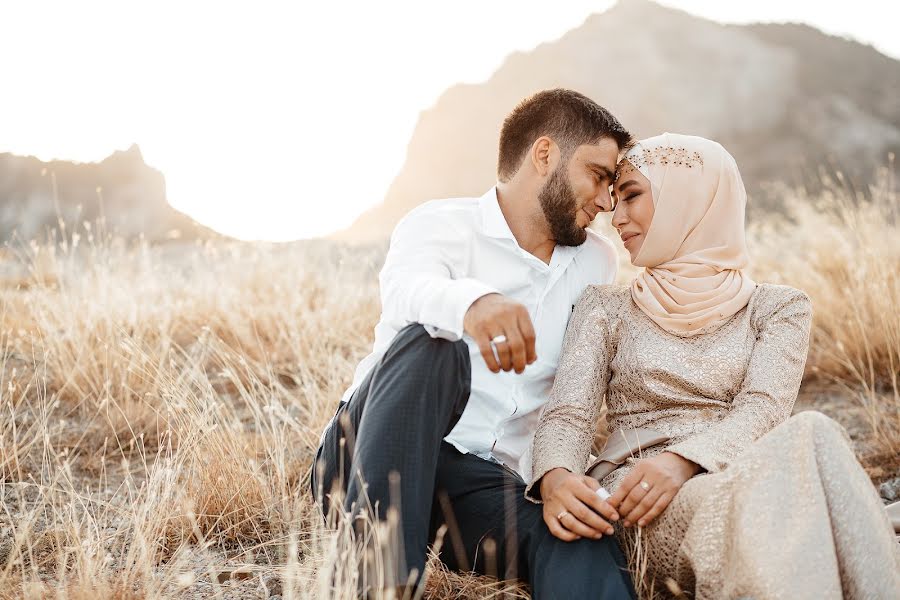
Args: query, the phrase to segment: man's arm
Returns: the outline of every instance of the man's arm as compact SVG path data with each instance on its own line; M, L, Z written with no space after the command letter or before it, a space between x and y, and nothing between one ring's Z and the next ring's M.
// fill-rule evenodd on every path
M390 247L380 274L380 287L383 314L388 320L399 324L418 323L423 324L432 336L455 341L461 338L464 332L463 320L468 309L478 298L498 291L484 282L459 276L464 272L470 249L470 235L454 227L450 219L442 219L440 214L416 209L399 222L392 235Z
M432 336L455 341L467 333L476 341L489 368L494 371L515 369L518 373L536 359L534 348L534 331L526 307L501 295L496 289L482 281L466 276L473 244L470 233L455 225L449 216L430 210L417 209L405 217L395 228L380 279L382 310L386 319L399 325L421 323ZM497 345L498 365L490 340L500 335L506 336L507 341Z

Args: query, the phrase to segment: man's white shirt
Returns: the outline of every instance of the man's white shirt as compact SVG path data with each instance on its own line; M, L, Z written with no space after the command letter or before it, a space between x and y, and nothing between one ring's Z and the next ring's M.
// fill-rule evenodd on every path
M549 265L519 247L499 207L495 186L480 198L433 200L413 209L395 227L380 278L382 316L375 328L374 351L359 363L351 386L341 400L346 402L382 356L397 333L411 323L422 323L432 337L455 341L463 338L469 347L472 369L471 394L462 416L445 440L461 451L500 462L517 471L527 483L531 474L531 445L541 412L548 401L569 317L578 298L588 285L611 283L616 276L616 253L609 239L589 229L586 242L579 247L555 246ZM492 373L487 367L476 342L463 331L464 315L475 300L489 293L499 293L526 306L535 329L537 360L522 373L508 372Z

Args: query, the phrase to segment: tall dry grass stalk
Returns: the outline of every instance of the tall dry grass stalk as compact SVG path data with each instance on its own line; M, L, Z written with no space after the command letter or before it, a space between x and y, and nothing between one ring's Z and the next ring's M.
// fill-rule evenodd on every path
M321 244L286 247L241 244L154 248L140 242L130 247L116 240L95 243L89 237L87 246L38 246L16 250L25 274L1 290L0 373L3 422L0 432L0 459L5 515L0 521L0 588L17 597L43 597L52 591L66 597L100 593L110 597L163 597L198 584L220 587L215 571L238 557L280 580L290 544L309 554L317 523L305 480L317 439L362 352L379 310L374 272L378 255ZM304 583L292 597L322 597L320 590Z
M797 192L782 192L784 213L756 220L750 227L749 243L756 279L792 285L803 290L812 298L814 317L806 380L817 379L839 385L864 407L878 445L885 458L895 462L900 452L900 389L897 384L900 371L900 199L889 167L864 190L858 190L847 184L839 174L819 195L813 197Z
M88 227L67 228L56 242L10 249L3 265L11 274L0 285L0 597L63 598L264 597L273 591L292 599L353 597L358 586L386 581L365 553L384 531L361 537L334 515L335 529L325 529L312 500L307 476L320 435L360 358L370 349L372 328L380 312L376 275L384 249L353 249L327 243L276 245L216 242L153 247L141 242L130 244ZM871 406L872 424L886 448L897 448L898 294L897 195L890 189L875 188L871 200L851 198L838 187L820 197L791 196L783 215L753 224L750 237L757 279L789 283L809 292L816 311L808 377L838 381ZM447 572L432 558L425 598L527 597L521 586Z

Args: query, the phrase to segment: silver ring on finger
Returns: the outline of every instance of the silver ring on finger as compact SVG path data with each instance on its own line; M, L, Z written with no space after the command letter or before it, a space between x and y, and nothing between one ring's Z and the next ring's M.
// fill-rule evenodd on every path
M494 337L490 340L490 343L495 345L507 342L507 336L501 334Z
M558 515L557 516L557 520L561 522L563 517L568 515L571 514L568 510L564 510Z
M651 484L646 481L641 481L639 485L646 492L650 490L651 486Z

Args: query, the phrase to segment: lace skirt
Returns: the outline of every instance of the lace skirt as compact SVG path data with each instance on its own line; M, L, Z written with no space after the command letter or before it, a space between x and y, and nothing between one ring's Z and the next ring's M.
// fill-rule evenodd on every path
M641 597L667 596L679 589L698 599L741 598L765 599L900 598L900 552L893 530L874 487L857 461L842 427L819 412L801 412L764 435L721 473L698 475L685 484L664 512L646 528L616 529L635 575L635 583Z

